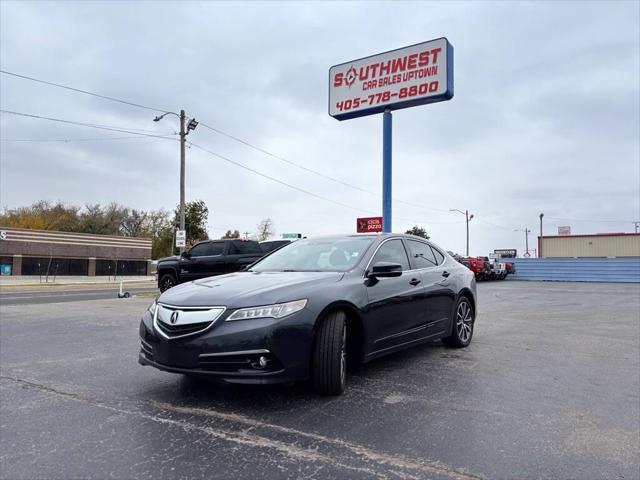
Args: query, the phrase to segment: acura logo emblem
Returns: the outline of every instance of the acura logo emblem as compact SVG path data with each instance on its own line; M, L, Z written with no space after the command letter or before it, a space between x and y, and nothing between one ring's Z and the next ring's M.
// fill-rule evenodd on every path
M178 319L179 313L178 311L175 311L171 314L170 319L170 323L175 325Z

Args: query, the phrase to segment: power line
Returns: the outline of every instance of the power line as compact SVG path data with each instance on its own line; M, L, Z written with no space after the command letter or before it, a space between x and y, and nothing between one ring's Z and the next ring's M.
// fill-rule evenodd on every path
M474 217L477 221L481 222L494 227L501 228L507 230L513 230L513 228L511 227L507 227L490 222L483 219L482 218Z
M76 88L27 76L3 70L0 70L0 73L40 83L65 89L79 93L81 93L103 99L112 101L153 111L162 112L167 111L119 99Z
M253 144L202 122L200 122L200 125L215 132L271 157L308 172L339 184L359 191L365 193L379 197L382 196L378 193L341 180L287 159L278 155L272 153ZM166 112L167 110L160 109L124 100L53 82L0 69L0 73L35 82L68 90L127 105L158 112ZM417 208L428 210L448 213L448 210L424 206L394 198L394 201Z
M58 142L62 142L66 143L73 142L98 141L127 140L125 139L141 139L148 138L137 134L136 135L123 137L107 137L85 138L53 139L0 139L0 142L22 142L35 143ZM168 136L162 138L172 138L174 137L169 136Z
M379 193L369 190L360 187L325 174L323 173L287 159L283 157L270 152L249 142L206 124L201 121L198 124L218 134L233 140L271 157L303 170L347 187L372 195L379 197L381 196ZM418 208L448 213L448 210L435 208L431 207L427 207L395 198L394 201Z
M325 174L270 152L251 143L202 122L198 122L204 127L220 135L224 136L271 157L308 172L347 187L372 195L380 197L380 193L368 190ZM167 110L148 106L88 91L65 85L7 71L0 69L0 73L68 90L127 105L158 112L166 112ZM125 129L101 125L89 124L20 113L0 110L5 113L49 120L89 127L139 135L161 138L171 138L166 136L148 135L132 131L154 132L150 130L132 129ZM449 213L448 210L425 206L395 198L395 202L426 210ZM237 165L278 182L296 189L301 190L277 179L268 176L235 162ZM455 221L453 222L428 222L434 224L454 224L462 222ZM325 199L331 202L341 204L330 199ZM341 205L354 209L356 208L343 204ZM319 198L325 198L309 192ZM395 217L402 220L407 218ZM208 152L214 155L220 156L212 152ZM197 148L203 148L193 144ZM229 159L224 159L233 162Z
M263 173L234 160L191 142L186 142L191 146L201 150L215 157L225 161L248 171L287 187L310 196L329 202L342 207L371 214L377 214L377 212L356 207L334 200L301 188L283 181L267 174ZM455 222L428 222L426 223L439 224L447 224L462 223L457 221ZM409 221L412 223L421 223L401 217L396 217L402 220Z
M300 192L331 203L347 208L358 211L375 214L375 212L359 208L330 199L293 185L266 174L260 172L241 163L219 154L199 145L189 142L188 143L189 145L208 153L213 156L251 172L265 178Z
M380 197L379 193L349 183L287 159L266 150L214 127L201 122L200 125L220 135L224 136L271 157L308 172L344 186L357 190L361 192ZM0 73L27 80L68 90L127 105L157 112L166 112L167 110L160 109L101 94L41 79L4 70L0 70ZM448 210L420 205L395 198L394 201L417 208L439 212L444 212L448 213Z
M152 130L145 130L122 127L117 127L73 121L50 117L5 110L0 110L0 113L8 114L25 117L51 121L79 126L123 133L128 133L141 136L158 138L173 139L167 136L170 135L175 135L175 133L151 134L139 132L152 132Z

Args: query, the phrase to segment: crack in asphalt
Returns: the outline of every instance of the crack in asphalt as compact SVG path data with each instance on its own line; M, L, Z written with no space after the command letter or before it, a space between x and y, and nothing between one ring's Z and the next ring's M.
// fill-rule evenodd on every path
M60 389L40 382L3 374L0 379L10 381L51 394L114 412L180 428L186 431L196 431L221 440L255 448L266 448L275 450L297 460L314 463L319 462L327 463L333 466L383 479L394 477L412 479L424 478L424 474L444 476L453 480L481 480L482 477L444 465L438 462L425 462L398 455L393 455L376 451L361 445L338 439L274 424L236 414L231 414L190 407L177 406L161 402L151 401L150 406L174 413L207 417L242 425L247 428L232 430L194 424L185 420L175 419L114 406L103 401ZM257 428L313 440L316 444L306 448L253 433ZM349 452L352 456L345 459L351 464L319 451L322 444L339 448L341 452ZM353 465L358 462L364 465Z
M386 454L375 451L361 445L338 439L265 422L237 414L224 413L193 407L176 406L168 403L152 401L153 404L160 408L178 413L199 415L248 425L252 428L263 428L307 438L349 450L365 460L400 468L422 471L426 473L445 475L457 480L477 480L481 477L449 467L438 462L426 462L409 459L403 456Z

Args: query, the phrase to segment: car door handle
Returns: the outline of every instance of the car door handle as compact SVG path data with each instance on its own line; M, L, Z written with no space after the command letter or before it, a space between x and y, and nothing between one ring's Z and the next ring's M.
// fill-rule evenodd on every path
M421 280L416 278L414 278L409 281L409 283L413 286L415 286L421 283Z
M445 277L449 277L450 275L450 273L446 271L444 271L443 273L442 271L442 276Z

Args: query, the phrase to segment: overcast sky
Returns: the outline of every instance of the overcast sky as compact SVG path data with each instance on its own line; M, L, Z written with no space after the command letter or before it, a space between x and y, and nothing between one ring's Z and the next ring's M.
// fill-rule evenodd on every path
M200 126L188 137L192 142L270 176L348 206L341 206L293 190L194 148L187 149L187 200L203 199L210 208L210 236L221 236L227 228L253 232L261 218L272 217L277 233L300 232L306 235L355 231L355 218L381 214L382 120L381 114L339 122L327 115L327 72L331 65L446 35L455 48L455 96L451 101L395 111L393 147L394 231L403 231L415 224L426 227L434 240L449 251L464 252L465 217L448 209L467 209L476 216L471 222L471 254L486 254L496 248L524 248L524 234L513 229L533 229L530 241L534 247L540 211L545 213L545 233L556 233L558 225L570 225L573 233L634 231L632 222L640 219L640 14L638 2L606 2L266 3L1 2L0 62L2 69L169 111L184 108L189 116L284 158L373 193L350 188L261 153ZM179 201L179 147L176 141L156 138L113 139L127 134L1 114L1 206L16 207L44 199L75 204L116 202L137 209L172 209ZM175 116L152 122L157 113L1 74L1 109L96 124L174 133L178 127ZM58 142L18 142L5 140L97 139L105 140Z

